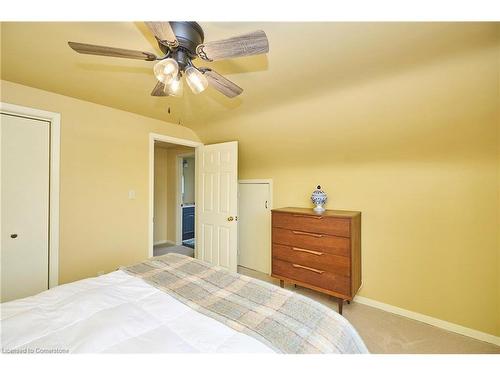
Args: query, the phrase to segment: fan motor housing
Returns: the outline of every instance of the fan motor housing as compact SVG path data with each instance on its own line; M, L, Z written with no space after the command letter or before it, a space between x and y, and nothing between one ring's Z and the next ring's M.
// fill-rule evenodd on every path
M200 25L196 22L180 21L171 21L170 24L175 34L180 46L188 52L192 57L196 57L196 47L204 42L204 34L203 30Z

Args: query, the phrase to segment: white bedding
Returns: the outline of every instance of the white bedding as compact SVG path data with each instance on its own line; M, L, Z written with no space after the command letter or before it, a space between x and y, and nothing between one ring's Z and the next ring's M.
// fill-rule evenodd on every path
M81 352L129 352L210 353L216 352L263 353L273 351L262 343L194 310L138 278L129 275L122 271L117 271L95 278L91 278L60 286L34 296L1 304L1 335L3 352L14 351L36 352L47 351L76 353Z

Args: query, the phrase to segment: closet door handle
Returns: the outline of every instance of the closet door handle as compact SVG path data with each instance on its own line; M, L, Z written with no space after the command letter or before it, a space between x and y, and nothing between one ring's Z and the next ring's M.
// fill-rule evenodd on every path
M325 271L320 270L313 268L300 265L296 264L292 264L292 265L294 268L298 268L307 270L320 274L324 273Z
M9 235L11 236L10 237L13 239L17 238L18 236L18 234L14 233Z
M324 235L313 233L311 233L299 231L292 231L293 234L300 235L304 235L313 237L318 238L322 238L323 236Z
M325 253L317 251L305 249L302 248L292 247L292 250L302 252L309 253L311 254L320 256L324 254Z
M293 217L308 218L309 218L320 220L324 218L321 216L304 215L300 214L292 214Z

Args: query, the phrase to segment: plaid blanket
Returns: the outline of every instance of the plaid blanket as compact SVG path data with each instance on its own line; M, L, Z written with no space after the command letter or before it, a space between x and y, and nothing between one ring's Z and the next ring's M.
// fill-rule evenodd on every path
M165 292L197 311L215 319L238 331L253 337L280 353L368 353L366 347L353 327L341 316L324 305L293 292L275 286L269 283L238 274L180 254L169 253L129 267L121 267L123 271L139 278Z

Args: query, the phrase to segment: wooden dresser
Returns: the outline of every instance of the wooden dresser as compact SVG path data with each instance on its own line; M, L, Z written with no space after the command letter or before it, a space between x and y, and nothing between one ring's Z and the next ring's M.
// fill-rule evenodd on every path
M319 291L338 298L339 304L339 313L342 313L343 301L351 301L361 285L361 212L352 211L326 210L320 214L309 208L283 208L272 210L272 276L279 279L282 288L285 281Z

